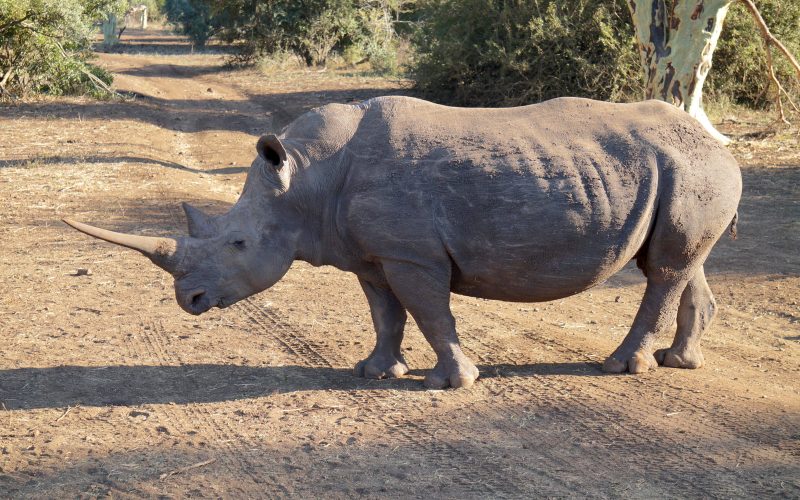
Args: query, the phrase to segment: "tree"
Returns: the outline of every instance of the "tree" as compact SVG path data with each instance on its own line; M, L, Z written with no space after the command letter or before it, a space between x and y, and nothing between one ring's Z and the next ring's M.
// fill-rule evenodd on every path
M630 0L628 4L631 12L642 64L646 74L645 97L668 101L692 115L715 137L723 143L728 143L729 139L716 130L710 122L702 107L702 88L711 67L713 54L722 31L724 20L733 0ZM785 120L781 99L782 86L775 76L772 64L771 46L775 46L788 57L800 77L800 66L790 53L770 32L752 0L742 0L755 17L767 45L766 52L770 74L778 89L777 103L781 118Z
M43 92L55 94L96 92L109 93L110 74L88 63L91 57L91 42L94 32L94 23L99 20L116 0L0 0L0 97L18 96L31 92Z

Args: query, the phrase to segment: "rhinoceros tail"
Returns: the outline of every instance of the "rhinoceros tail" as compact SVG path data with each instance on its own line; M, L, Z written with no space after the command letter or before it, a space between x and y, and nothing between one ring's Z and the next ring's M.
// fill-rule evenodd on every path
M729 232L733 240L737 240L737 230L738 214L738 210L734 215L729 228Z

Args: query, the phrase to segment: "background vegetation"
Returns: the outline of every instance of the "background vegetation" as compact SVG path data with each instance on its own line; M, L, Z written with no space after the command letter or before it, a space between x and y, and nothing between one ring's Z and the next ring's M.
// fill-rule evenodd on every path
M0 93L46 92L53 94L96 92L98 87L89 74L109 83L111 77L91 64L89 47L98 22L114 12L120 18L131 5L147 3L152 18L163 14L177 32L187 35L198 48L213 38L235 48L233 62L249 64L264 58L295 56L310 66L326 65L332 60L352 66L368 63L373 71L389 74L405 74L415 79L419 93L438 102L476 106L519 105L568 94L607 100L637 100L642 94L642 75L626 0L0 0ZM746 10L735 3L726 22L706 87L706 99L763 108L772 105L776 89L769 83L761 37ZM794 53L800 53L800 1L761 0L757 3L771 29ZM778 77L795 97L800 96L800 85L782 56L776 56Z
M378 72L393 72L397 70L397 35L395 25L400 16L411 3L400 0L268 0L264 1L242 0L166 0L166 16L181 33L188 35L197 46L202 46L215 34L222 41L236 45L238 62L249 63L261 57L287 53L297 54L307 65L324 65L334 51L352 64L368 60Z
M517 105L565 95L582 96L608 100L636 100L642 97L643 72L640 67L628 8L624 0L425 0L420 6L420 22L413 40L418 54L411 71L421 92L435 100L462 105ZM776 90L770 84L761 36L750 15L742 6L734 2L715 53L705 92L706 99L763 108L773 104ZM773 33L796 54L800 53L800 1L759 0L757 4ZM800 96L800 89L794 72L782 56L775 56L778 77L795 97Z
M412 70L419 89L431 98L461 105L518 105L566 95L590 97L606 100L621 100L640 93L642 72L635 46L628 8L623 1L561 0L504 1L500 0L427 0L421 6L421 21L413 39L418 55Z
M773 105L776 90L770 80L766 62L765 50L761 39L761 35L750 14L741 3L735 2L727 15L720 42L714 54L713 65L706 84L706 95L713 101L730 102L741 105L763 109ZM757 5L771 31L796 57L800 57L800 0L755 0ZM773 58L777 77L790 94L794 96L796 103L800 95L800 83L795 72L784 56L773 50Z
M18 96L33 92L54 94L79 93L98 93L98 86L94 78L109 84L112 77L106 72L88 63L91 58L91 42L96 29L94 25L112 5L113 0L0 0L0 96Z

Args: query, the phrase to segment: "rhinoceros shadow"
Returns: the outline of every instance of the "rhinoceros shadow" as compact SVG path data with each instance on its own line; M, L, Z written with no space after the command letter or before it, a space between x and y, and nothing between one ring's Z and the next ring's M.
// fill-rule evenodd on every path
M297 366L253 366L202 364L174 366L66 366L39 368L21 368L0 370L0 402L7 410L49 408L73 406L128 406L171 403L179 404L217 402L264 397L280 393L333 390L364 391L369 390L424 391L421 381L424 370L413 370L406 378L387 380L369 380L354 376L350 369ZM501 365L479 366L483 378L561 375L590 376L602 374L594 363L543 363L527 365Z

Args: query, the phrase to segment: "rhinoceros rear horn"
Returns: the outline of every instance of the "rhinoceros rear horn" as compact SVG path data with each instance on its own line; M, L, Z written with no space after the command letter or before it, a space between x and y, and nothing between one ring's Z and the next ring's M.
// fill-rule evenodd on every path
M199 209L194 207L188 203L184 202L182 206L186 216L189 235L198 238L207 238L213 236L214 230L214 226L211 217L206 214Z
M77 230L86 234L102 240L139 251L150 259L153 263L172 274L176 272L181 259L181 246L178 240L171 238L142 236L119 233L95 227L65 218L63 222Z

